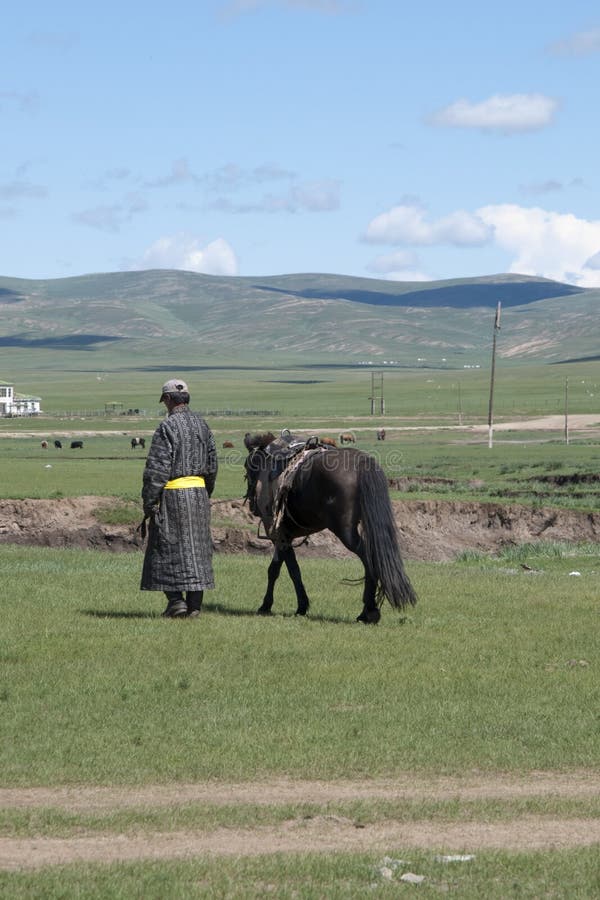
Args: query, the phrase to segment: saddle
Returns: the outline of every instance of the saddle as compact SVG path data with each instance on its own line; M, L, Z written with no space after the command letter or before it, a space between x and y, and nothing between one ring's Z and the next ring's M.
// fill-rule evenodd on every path
M271 461L270 480L277 478L287 467L294 457L295 457L304 450L315 449L321 445L318 436L312 436L307 439L302 438L291 433L289 429L282 429L280 436L267 445L265 452Z

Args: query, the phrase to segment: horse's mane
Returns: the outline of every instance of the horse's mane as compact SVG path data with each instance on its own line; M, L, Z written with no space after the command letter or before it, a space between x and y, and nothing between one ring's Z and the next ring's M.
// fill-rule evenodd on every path
M244 437L244 444L247 450L250 451L254 449L263 449L276 439L275 438L274 434L270 432L253 434L247 432Z

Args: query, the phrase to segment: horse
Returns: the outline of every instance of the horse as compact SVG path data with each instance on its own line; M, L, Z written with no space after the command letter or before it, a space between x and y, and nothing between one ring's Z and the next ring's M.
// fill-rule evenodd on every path
M54 447L57 449L62 449L62 444L60 440L55 440L54 443Z
M355 438L353 434L348 432L349 433L344 433L340 434L340 444L355 443Z
M224 441L222 445L223 449L230 449L234 448L234 446L233 442L229 441Z
M376 434L378 442L379 441L384 441L386 436L386 433L384 428L379 428L381 429L378 429Z
M79 440L75 441L72 441L70 445L71 450L72 449L82 449L83 447L83 441Z
M294 585L297 603L296 615L306 616L310 602L303 583L293 544L293 540L328 529L361 560L364 569L363 608L356 621L375 625L381 618L380 608L385 598L398 610L417 602L416 594L405 572L398 545L398 537L385 473L373 457L355 448L337 448L322 445L317 437L289 442L287 451L283 437L277 439L270 433L246 436L244 442L249 452L245 462L246 496L251 512L260 519L274 550L268 569L267 588L257 615L272 615L275 584L284 563Z
M136 449L134 448L139 447L145 450L145 438L141 437L131 437L131 449Z
M319 438L319 439L322 444L334 447L338 446L336 441L332 438L325 436L323 436Z

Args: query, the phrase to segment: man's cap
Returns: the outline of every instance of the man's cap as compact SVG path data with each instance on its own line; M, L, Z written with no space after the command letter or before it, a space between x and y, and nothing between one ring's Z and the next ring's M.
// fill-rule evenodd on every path
M183 392L188 392L188 386L184 380L175 378L168 381L163 385L162 389L161 398L165 394Z

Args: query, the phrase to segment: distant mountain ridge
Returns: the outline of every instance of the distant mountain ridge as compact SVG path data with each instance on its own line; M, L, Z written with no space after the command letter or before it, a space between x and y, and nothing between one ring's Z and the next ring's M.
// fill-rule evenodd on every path
M177 354L181 361L201 354L209 360L274 360L347 363L389 361L406 366L425 359L433 365L468 365L490 345L493 322L490 311L502 302L502 335L497 351L507 359L555 362L599 353L600 327L597 314L600 290L584 289L546 279L512 274L428 282L401 282L326 274L295 274L263 277L206 275L174 269L84 275L54 280L35 280L0 277L0 347L15 349L77 351L139 356Z
M417 290L407 290L397 293L386 291L364 290L332 290L311 288L298 291L264 285L256 285L261 289L312 299L340 299L380 306L431 308L440 307L463 309L479 307L495 307L500 299L504 308L524 305L553 297L563 297L584 292L575 286L539 279L533 279L525 281L484 283L474 279L472 284L466 281L459 284L447 282L435 282ZM498 284L510 284L510 290L503 299Z

